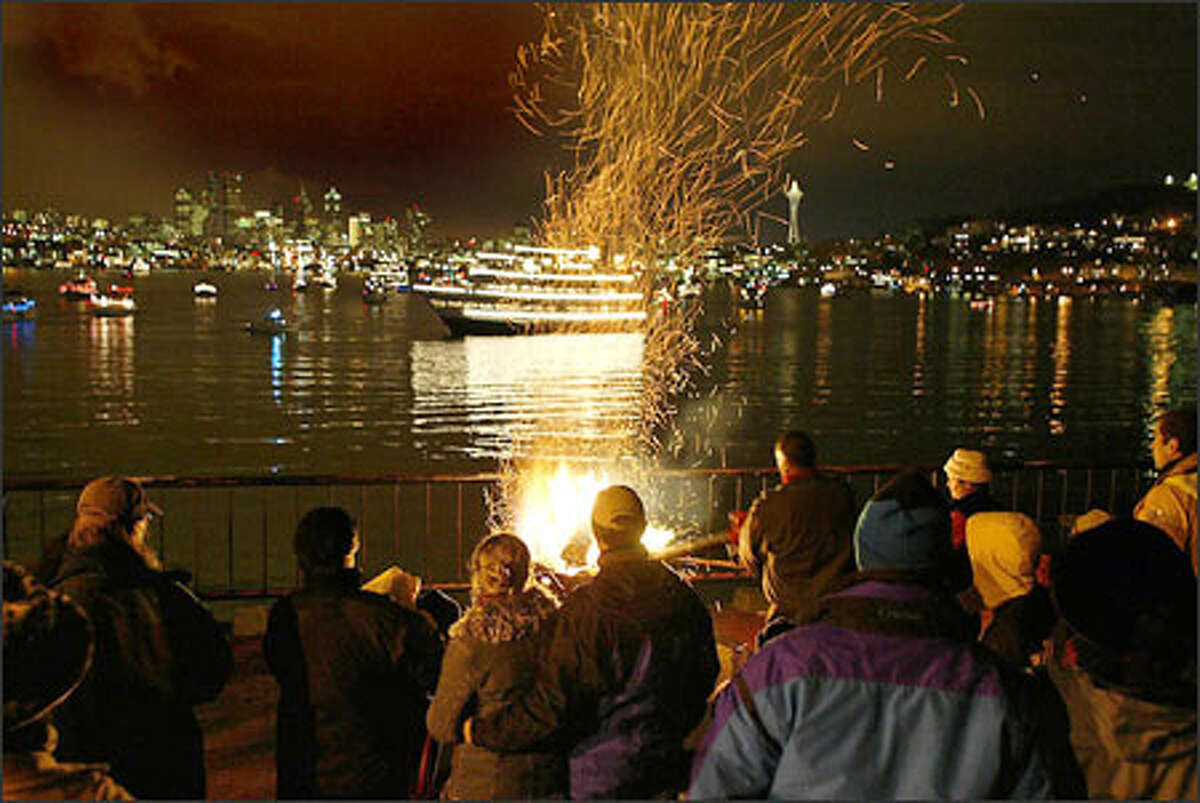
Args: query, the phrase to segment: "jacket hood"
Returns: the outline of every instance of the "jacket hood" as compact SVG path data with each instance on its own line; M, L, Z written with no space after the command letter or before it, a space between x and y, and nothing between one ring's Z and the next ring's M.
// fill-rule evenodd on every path
M1041 538L1038 528L1028 516L1013 512L983 512L970 517L966 523L966 542L975 584L987 608L994 608L1006 601L1029 593L1034 588L1037 559L1040 550Z
M451 637L467 636L489 643L498 644L517 640L533 634L556 609L555 603L535 586L515 595L488 597L475 601L449 631Z

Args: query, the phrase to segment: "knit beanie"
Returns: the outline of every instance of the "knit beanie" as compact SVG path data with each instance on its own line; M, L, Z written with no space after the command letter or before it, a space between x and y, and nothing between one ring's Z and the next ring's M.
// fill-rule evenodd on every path
M903 508L897 499L869 500L858 518L854 534L855 561L860 570L882 569L895 570L930 570L944 566L950 550L950 520L945 510L932 507Z

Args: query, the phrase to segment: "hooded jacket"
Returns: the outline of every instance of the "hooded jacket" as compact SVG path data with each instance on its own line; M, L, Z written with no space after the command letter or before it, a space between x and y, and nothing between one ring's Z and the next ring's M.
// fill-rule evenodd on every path
M496 713L472 719L472 742L490 749L515 752L550 745L569 745L570 795L575 798L646 798L675 794L686 785L689 760L682 741L700 721L719 669L711 618L694 589L661 562L649 560L645 549L640 546L602 552L597 578L573 592L556 616L548 648L533 688Z
M89 615L95 631L95 656L92 669L77 691L53 715L60 734L59 757L66 761L108 762L114 778L138 798L203 798L206 792L202 733L191 706L216 698L232 671L232 648L218 624L188 589L162 572L150 569L133 549L124 543L109 543L65 554L53 586L79 603Z
M1031 655L1040 651L1042 643L1049 635L1057 618L1048 591L1036 583L1035 576L1041 541L1040 533L1033 521L1023 514L1008 512L981 512L967 520L966 543L971 563L975 589L988 613L987 622L979 638L982 642L1012 665L1020 669L1029 665Z
M871 572L845 590L825 597L817 620L778 637L751 658L715 701L713 720L694 761L689 798L880 799L947 799L1046 798L1051 790L1046 768L1034 741L1032 705L1014 676L970 640L970 626L951 598L902 576L872 578Z
M1089 798L1124 799L1144 798L1174 800L1196 800L1198 769L1197 714L1195 706L1187 707L1146 700L1100 685L1083 670L1062 666L1057 660L1049 664L1051 677L1067 708L1070 722L1070 742L1085 777Z
M1032 699L1021 679L973 642L972 624L947 590L932 583L950 555L950 522L944 509L919 506L907 508L894 498L867 502L853 536L859 573L842 589L823 597L815 620L771 641L746 664L715 700L713 719L694 760L689 796L693 798L918 799L1043 798L1052 790L1036 732Z
M303 589L278 601L271 609L263 646L266 660L280 687L277 727L277 795L280 799L321 797L408 798L424 736L424 719L428 696L435 686L443 647L430 617L399 605L384 596L360 589L361 578L354 569L310 573Z
M1181 459L1162 474L1135 507L1134 518L1154 525L1166 532L1184 552L1190 555L1194 575L1197 570L1197 454L1193 453Z
M538 672L538 650L544 645L549 628L546 623L557 608L542 592L532 588L511 596L495 596L476 601L452 627L436 692L425 719L430 733L443 744L458 741L463 720L474 714L489 716L529 689ZM566 758L563 752L498 753L476 745L458 744L454 747L451 772L444 794L451 799L483 799L542 798L567 794Z

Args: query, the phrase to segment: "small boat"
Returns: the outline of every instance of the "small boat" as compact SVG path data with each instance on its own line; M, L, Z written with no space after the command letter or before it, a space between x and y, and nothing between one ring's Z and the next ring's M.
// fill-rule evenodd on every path
M293 279L292 288L294 292L307 292L310 281L308 276L309 268L318 268L315 263L310 265L298 268Z
M3 321L8 322L26 320L36 317L36 301L17 290L5 290L3 300Z
M825 282L820 286L819 293L822 298L831 298L837 295L838 291L837 285L832 282Z
M267 334L271 335L282 334L286 332L288 324L281 310L277 307L272 307L260 321L250 321L245 324L246 330L251 334Z
M312 284L322 289L331 291L337 289L337 278L331 271L325 270L321 270L312 278Z
M196 283L193 287L193 293L196 298L216 298L218 291L217 287L214 284L204 281Z
M388 297L388 289L386 285L369 277L365 282L362 292L363 301L367 304L381 304L386 302Z
M74 279L60 284L58 289L60 295L67 299L74 300L85 300L89 299L98 292L98 287L94 279L81 272Z
M119 317L133 314L137 308L133 296L134 291L132 287L111 285L106 292L93 294L90 298L90 311L93 316L104 317Z
M399 265L387 264L375 268L369 273L368 281L381 285L385 290L389 289L399 293L411 292L412 286L408 270Z
M151 270L151 265L143 258L137 257L129 267L129 274L132 276L145 276L150 274Z

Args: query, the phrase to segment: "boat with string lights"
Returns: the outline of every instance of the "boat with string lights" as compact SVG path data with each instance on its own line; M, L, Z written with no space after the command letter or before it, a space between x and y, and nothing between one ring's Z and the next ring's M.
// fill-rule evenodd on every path
M453 336L478 335L528 334L554 332L630 331L642 327L647 317L647 305L635 273L598 269L599 249L557 249L515 245L505 252L478 252L453 274L413 284L413 292L423 295Z

